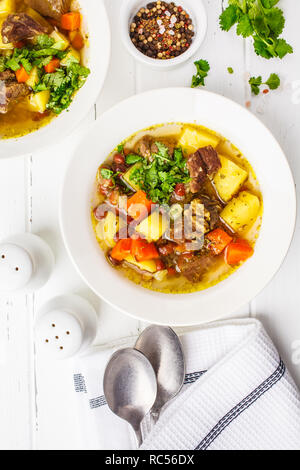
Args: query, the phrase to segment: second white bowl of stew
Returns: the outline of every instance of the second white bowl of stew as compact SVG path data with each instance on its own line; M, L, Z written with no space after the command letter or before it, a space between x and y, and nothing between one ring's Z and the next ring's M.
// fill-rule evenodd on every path
M222 317L234 311L258 293L276 272L286 253L292 237L295 220L295 195L293 181L288 164L279 146L266 128L250 113L236 104L220 96L208 92L184 89L170 89L149 92L127 100L102 116L83 141L68 170L63 191L61 217L64 238L70 254L83 277L97 294L124 312L153 323L180 325L191 325ZM275 232L273 219L279 211L285 221ZM83 149L88 158L82 161Z
M40 147L57 141L68 134L76 124L80 122L96 99L104 81L108 64L110 49L110 36L106 12L102 2L95 0L84 2L77 0L0 0L0 157L6 158L12 156L33 152ZM101 23L101 35L99 25Z

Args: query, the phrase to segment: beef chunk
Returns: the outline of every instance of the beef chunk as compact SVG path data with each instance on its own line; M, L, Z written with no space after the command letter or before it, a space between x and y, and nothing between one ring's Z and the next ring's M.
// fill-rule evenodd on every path
M190 188L192 193L196 193L199 192L206 179L207 175L211 176L213 174L221 167L221 163L217 153L212 146L209 146L198 149L194 154L189 155L187 162L187 166L192 179L190 183Z
M4 114L8 111L10 103L22 97L27 95L29 93L29 89L27 85L23 83L18 83L16 79L15 74L9 70L0 73L0 113Z
M178 267L180 271L189 281L194 283L199 282L206 271L211 267L214 262L214 257L210 254L199 254L197 255L192 253L188 255L184 254L179 256L178 261Z
M146 136L142 138L135 144L134 148L134 152L138 153L138 154L143 156L145 158L149 158L151 155L151 145L150 138Z
M198 150L201 156L205 166L207 175L211 175L215 173L217 170L221 168L221 163L218 154L215 149L211 146L207 146Z
M28 5L40 13L44 16L47 16L59 20L62 14L67 13L70 9L71 4L71 0L25 0Z
M145 158L150 158L151 155L154 154L158 153L159 151L158 147L156 143L158 141L160 142L167 147L168 151L170 157L172 157L174 152L174 146L167 142L162 141L149 136L144 136L144 137L137 141L137 142L134 147L134 152L135 152L141 155Z
M210 198L210 197L201 194L200 197L202 202L203 202L205 209L209 212L210 216L209 223L210 230L212 230L220 225L220 214L222 210L222 207L219 201Z
M8 15L2 26L2 37L4 43L15 43L22 40L27 39L31 39L40 34L47 34L47 29L28 15L24 13L14 14Z
M0 73L0 81L15 80L16 80L16 76L15 76L14 72L8 69Z
M188 157L187 165L191 178L198 179L196 180L200 182L198 183L202 183L205 181L207 173L206 172L206 168L204 164L203 159L199 151L198 151Z

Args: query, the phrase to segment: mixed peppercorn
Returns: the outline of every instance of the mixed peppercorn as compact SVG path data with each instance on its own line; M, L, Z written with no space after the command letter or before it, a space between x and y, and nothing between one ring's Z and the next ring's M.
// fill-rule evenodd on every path
M190 46L192 42L194 34L194 28L192 20L187 12L180 6L176 6L174 2L169 3L157 0L159 1L148 3L145 7L140 9L134 17L130 27L130 35L132 42L139 51L151 58L164 60L168 59L172 59L184 53Z

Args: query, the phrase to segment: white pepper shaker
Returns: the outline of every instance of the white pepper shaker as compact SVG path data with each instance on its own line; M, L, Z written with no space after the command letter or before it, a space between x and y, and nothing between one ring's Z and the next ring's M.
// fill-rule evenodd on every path
M46 242L38 236L30 233L17 234L7 238L0 242L0 292L21 293L32 292L42 287L48 280L52 272L54 265L54 257L50 248Z
M95 310L88 301L77 295L64 295L52 299L45 304L39 311L35 327L35 335L38 352L53 359L64 359L83 354L91 345L96 337L97 327L97 315Z

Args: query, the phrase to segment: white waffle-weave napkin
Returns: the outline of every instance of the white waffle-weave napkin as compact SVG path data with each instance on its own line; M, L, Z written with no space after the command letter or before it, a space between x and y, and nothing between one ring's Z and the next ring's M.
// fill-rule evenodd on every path
M252 319L243 319L213 323L181 336L186 362L186 380L180 395L165 407L157 424L151 429L150 420L146 418L143 424L143 431L145 438L142 449L152 450L257 449L300 449L300 395L276 349L259 321ZM79 361L74 376L75 389L77 393L83 434L86 439L86 449L132 449L136 448L134 435L128 424L117 417L108 409L103 394L102 381L105 367L114 350L97 351Z

